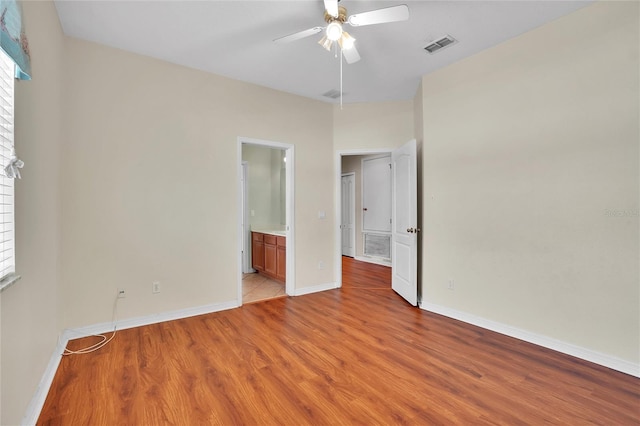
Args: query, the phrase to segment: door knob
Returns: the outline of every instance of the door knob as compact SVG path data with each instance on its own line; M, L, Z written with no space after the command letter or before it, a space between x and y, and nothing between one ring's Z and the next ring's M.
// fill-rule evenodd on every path
M409 233L413 233L414 231L414 229L412 228L408 228L407 231Z
M409 233L416 233L420 232L420 229L418 228L408 228L407 231Z

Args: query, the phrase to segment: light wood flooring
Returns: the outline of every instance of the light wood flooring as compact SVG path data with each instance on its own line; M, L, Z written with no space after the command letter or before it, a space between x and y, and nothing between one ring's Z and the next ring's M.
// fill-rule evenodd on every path
M640 379L562 354L409 306L389 288L389 269L344 258L344 288L297 297L280 298L216 313L119 331L111 343L93 354L63 357L37 424L46 425L347 425L355 424L376 425L543 425L640 425ZM70 348L86 345L90 338L70 342Z
M252 303L269 299L286 296L285 289L285 284L278 282L258 273L248 273L243 275L242 281L243 291L243 304Z

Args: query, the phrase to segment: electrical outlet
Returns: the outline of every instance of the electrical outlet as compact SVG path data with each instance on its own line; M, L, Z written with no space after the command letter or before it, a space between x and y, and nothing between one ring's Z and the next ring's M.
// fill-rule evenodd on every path
M454 290L454 281L451 279L448 281L447 288L450 290Z
M155 294L160 293L160 282L158 281L154 281L152 284L152 293Z
M320 270L324 269L324 262L322 261L318 261L318 269Z
M124 298L126 297L126 293L125 289L121 288L120 287L117 291L117 297L120 298Z

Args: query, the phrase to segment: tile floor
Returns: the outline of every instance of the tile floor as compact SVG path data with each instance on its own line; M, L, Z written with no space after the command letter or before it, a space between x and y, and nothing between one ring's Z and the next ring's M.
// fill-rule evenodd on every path
M243 304L270 299L277 297L286 296L284 284L273 280L258 273L249 273L247 274L243 274Z

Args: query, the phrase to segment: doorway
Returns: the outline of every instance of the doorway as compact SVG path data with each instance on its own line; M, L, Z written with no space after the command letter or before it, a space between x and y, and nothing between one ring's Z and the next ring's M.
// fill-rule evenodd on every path
M295 277L294 200L293 189L294 145L271 141L239 137L237 143L238 165L238 223L239 259L237 293L238 306L245 303L293 294L295 286ZM265 270L261 267L266 259L253 259L255 255L264 256L277 252L278 275L271 274L270 270Z
M417 258L418 234L420 230L417 221L417 144L415 138L396 149L337 151L335 159L336 180L336 206L335 215L337 224L341 223L342 208L341 185L343 157L358 155L391 155L392 182L391 259L391 288L413 306L418 305ZM338 287L342 287L343 275L341 229L336 226L335 247L335 264Z
M385 266L391 266L391 246L390 242L391 232L391 172L390 168L391 158L390 153L376 153L370 154L358 154L342 155L341 160L341 170L342 174L340 192L341 214L340 228L341 234L342 254L353 258L358 261Z
M341 183L341 200L342 208L340 230L341 228L342 252L343 256L355 257L356 253L356 236L355 218L356 212L355 201L356 197L355 192L355 173L350 173L342 174Z
M338 268L339 285L352 281L353 276L365 276L370 268L391 267L390 262L381 261L364 255L363 208L363 197L362 190L363 172L362 163L365 158L388 157L392 154L390 149L380 150L363 150L339 152L336 161L340 179L338 202L338 209L340 213L338 243L342 249L337 253L341 254L335 263ZM345 205L346 200L344 176L350 176L353 181L353 218L352 237L345 235L344 222L344 216L350 208ZM344 238L353 238L353 256L344 253ZM353 269L350 265L359 265L357 269ZM391 288L390 281L387 288Z

